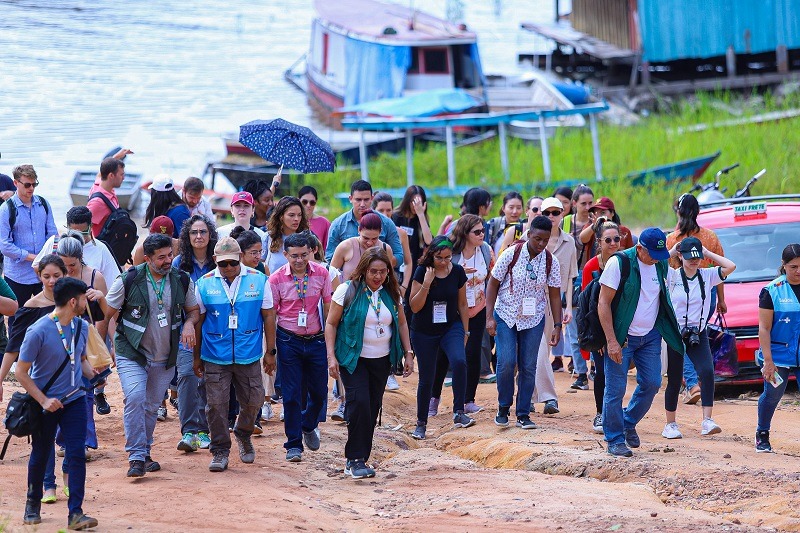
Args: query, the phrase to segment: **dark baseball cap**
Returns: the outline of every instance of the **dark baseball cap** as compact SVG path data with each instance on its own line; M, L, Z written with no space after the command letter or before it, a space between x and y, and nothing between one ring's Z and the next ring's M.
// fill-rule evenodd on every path
M703 259L704 257L702 244L700 240L694 237L688 237L680 242L677 249L681 254L683 258L687 260L692 259Z
M666 246L666 236L661 229L654 227L644 229L639 238L639 244L646 248L652 259L659 260L665 260L669 259L669 251Z

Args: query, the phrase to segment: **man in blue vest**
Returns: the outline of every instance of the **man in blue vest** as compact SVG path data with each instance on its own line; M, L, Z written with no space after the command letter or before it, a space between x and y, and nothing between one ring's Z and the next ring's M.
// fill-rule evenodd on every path
M255 451L250 438L264 399L260 360L264 354L263 365L265 373L272 374L276 367L276 327L272 293L265 275L254 269L241 265L241 249L236 240L230 237L221 237L214 249L214 258L217 268L200 278L196 286L197 299L200 309L200 318L196 328L196 336L202 341L194 348L194 370L198 377L205 377L207 401L206 413L211 440L210 451L214 454L208 469L212 472L221 472L227 469L231 440L228 429L228 413L231 383L233 382L240 411L233 433L242 463L254 463ZM266 336L267 351L263 354L263 340Z

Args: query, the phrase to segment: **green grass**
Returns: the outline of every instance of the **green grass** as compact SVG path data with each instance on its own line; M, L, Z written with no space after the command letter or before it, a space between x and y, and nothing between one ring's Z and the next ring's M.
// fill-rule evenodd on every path
M661 112L642 119L636 126L622 127L603 122L598 126L604 177L623 176L633 171L693 158L721 150L722 154L705 173L700 182L709 181L719 168L737 162L742 165L724 178L722 184L731 193L742 186L756 172L766 166L767 173L752 190L755 195L800 192L800 182L795 169L800 168L800 119L790 119L762 124L752 124L679 134L677 128L742 118L766 112L800 108L800 95L792 95L779 99L769 94L745 99L727 94L700 94L693 98L662 105ZM497 139L455 150L458 185L485 186L504 191L516 189L527 197L537 186L544 183L540 147L509 138L510 184L522 184L520 188L504 185ZM666 185L662 183L651 187L633 187L622 179L591 184L596 198L608 195L614 202L624 224L640 228L650 225L671 226L675 220L671 209L673 200L692 186L688 182ZM553 182L585 178L588 183L594 179L591 138L587 127L581 130L559 131L549 144ZM414 160L416 183L426 187L447 186L446 152L443 143L416 150ZM333 195L349 190L350 183L360 177L359 170L345 170L332 174L320 174L309 180L320 192L320 213L333 218L345 209ZM375 189L405 187L405 155L383 154L369 162L370 179ZM429 214L434 231L444 215L457 213L461 200L457 198L429 198ZM744 111L741 118L723 110L724 106ZM493 208L493 217L501 206L499 196Z

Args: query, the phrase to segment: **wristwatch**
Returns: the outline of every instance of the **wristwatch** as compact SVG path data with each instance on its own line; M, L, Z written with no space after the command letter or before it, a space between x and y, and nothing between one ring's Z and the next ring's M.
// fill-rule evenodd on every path
M560 322L558 323L554 323L554 327L561 327L564 325Z
M267 351L267 354L274 356L277 354L277 349L275 348L272 349Z
M410 354L413 356L415 356L415 352L412 350L406 350L405 353Z

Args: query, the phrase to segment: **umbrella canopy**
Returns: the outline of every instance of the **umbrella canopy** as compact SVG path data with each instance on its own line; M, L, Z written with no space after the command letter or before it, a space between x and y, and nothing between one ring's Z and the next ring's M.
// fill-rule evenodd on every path
M335 167L335 157L329 144L322 140L308 128L297 125L282 119L268 120L255 120L240 126L240 133L239 142L263 158L274 163L280 164L304 173L333 172Z

